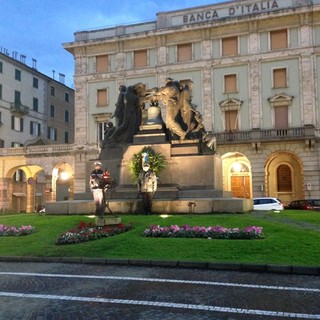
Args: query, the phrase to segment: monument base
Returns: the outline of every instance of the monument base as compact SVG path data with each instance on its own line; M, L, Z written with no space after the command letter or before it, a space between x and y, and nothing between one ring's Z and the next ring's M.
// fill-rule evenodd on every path
M104 216L104 218L96 217L95 222L96 226L100 226L113 225L120 224L121 222L121 217L115 216Z

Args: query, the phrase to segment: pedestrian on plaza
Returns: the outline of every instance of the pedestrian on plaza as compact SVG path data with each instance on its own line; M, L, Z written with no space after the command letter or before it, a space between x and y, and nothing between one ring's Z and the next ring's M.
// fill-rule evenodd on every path
M105 189L107 184L106 177L110 178L110 175L107 170L103 171L102 168L102 163L99 161L95 161L97 162L94 162L95 169L91 172L90 179L90 188L93 195L95 206L96 204L96 209L95 214L101 218L103 218L105 211L106 206L105 195Z
M143 162L142 169L139 175L138 183L139 193L142 195L143 213L146 215L151 215L152 213L152 202L155 191L156 193L157 187L157 177L156 175L150 166L150 164L146 162Z

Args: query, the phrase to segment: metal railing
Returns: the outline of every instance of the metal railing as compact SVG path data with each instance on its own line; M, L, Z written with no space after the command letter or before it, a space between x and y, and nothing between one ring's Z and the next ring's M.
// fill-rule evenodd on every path
M24 115L29 113L29 107L28 107L24 105L19 102L12 102L14 103L10 103L10 110L12 113L16 113Z

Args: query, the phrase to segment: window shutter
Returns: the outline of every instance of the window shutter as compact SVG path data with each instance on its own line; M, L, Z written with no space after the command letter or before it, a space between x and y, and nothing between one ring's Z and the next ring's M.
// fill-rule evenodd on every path
M11 116L11 129L14 130L14 116Z
M177 46L177 58L178 62L181 62L188 61L192 60L192 44L182 44Z
M23 132L24 128L24 121L23 120L25 119L21 118L20 121L20 132Z
M222 39L222 55L225 56L234 55L238 54L238 38L236 37L230 37Z
M143 67L147 66L147 50L139 50L134 52L134 66L135 68L139 67Z
M108 71L108 57L107 55L104 55L100 56L96 56L96 71L99 72L104 72Z
M33 135L33 121L30 121L30 134Z

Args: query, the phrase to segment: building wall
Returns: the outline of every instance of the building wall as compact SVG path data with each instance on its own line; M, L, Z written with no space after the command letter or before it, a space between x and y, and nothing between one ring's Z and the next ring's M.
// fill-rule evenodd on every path
M0 86L2 87L0 101L1 122L0 131L0 139L4 140L2 147L12 147L13 142L21 146L33 143L41 138L48 143L74 143L74 90L57 81L46 76L35 69L28 66L23 62L0 52L0 62L2 66L2 72L0 72ZM21 127L12 129L12 116L19 118L18 122L23 122L23 128ZM48 127L56 128L57 132L56 139L49 139L48 134ZM20 92L20 103L15 103L16 99L16 92ZM52 118L50 111L51 106L54 106L55 112ZM20 73L20 80L16 80L16 72ZM51 87L53 87L55 92L54 97L51 93ZM67 103L65 100L66 94L69 99ZM68 132L67 141L64 132ZM30 126L34 126L33 130ZM37 104L34 103L37 99ZM17 112L14 112L13 107Z
M244 0L186 9L159 13L156 21L126 26L75 33L75 42L64 44L65 49L74 55L76 63L75 85L77 110L76 114L75 143L84 146L97 146L97 121L101 120L110 121L115 108L119 86L143 82L149 88L162 86L166 77L171 77L177 80L190 79L194 82L192 101L203 115L205 128L217 136L217 151L225 158L224 187L230 191L231 165L241 154L243 162L250 170L250 196L272 195L284 197L285 202L301 197L320 197L319 182L319 130L320 22L320 1L307 1L281 0L260 2ZM288 164L292 171L292 182L296 185L289 193L277 194L276 170L279 163ZM230 109L223 107L225 102L237 103L238 133L226 133L225 112ZM288 103L288 128L278 131L276 127L276 108L283 103ZM271 49L272 31L287 29L287 48ZM222 52L225 37L238 36L238 54L224 56ZM192 60L179 62L177 50L179 44L192 44ZM97 109L95 102L97 89L108 87L108 106ZM274 88L273 77L274 69L285 68L287 84L280 88ZM147 50L148 58L146 67L134 68L134 54L135 50ZM107 72L96 72L95 60L98 55L108 55L109 67ZM236 73L237 91L225 92L224 76ZM312 185L311 190L306 190L306 182ZM165 109L162 105L162 115L165 119ZM307 128L313 128L310 136Z

